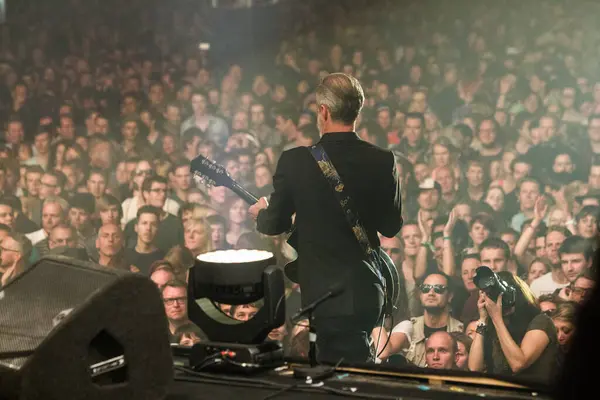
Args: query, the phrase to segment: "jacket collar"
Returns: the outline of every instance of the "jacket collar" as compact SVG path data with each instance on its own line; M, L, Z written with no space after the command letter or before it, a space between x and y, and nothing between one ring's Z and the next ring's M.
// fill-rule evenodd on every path
M324 134L319 141L319 143L338 141L349 140L360 140L358 136L355 132L330 132L325 134Z

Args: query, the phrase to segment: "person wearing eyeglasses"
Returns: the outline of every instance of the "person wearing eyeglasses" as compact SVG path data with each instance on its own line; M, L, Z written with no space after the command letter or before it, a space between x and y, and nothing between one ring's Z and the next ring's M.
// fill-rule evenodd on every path
M581 304L585 303L592 293L593 289L595 288L596 282L594 278L594 274L589 270L585 270L575 278L575 280L569 285L567 293L568 295L567 301L572 301L581 305Z
M151 202L148 198L148 193L144 193L144 182L149 180L155 178L156 172L150 161L144 159L139 161L133 173L131 185L133 196L123 201L122 206L123 214L121 222L125 227L129 222L137 217L137 212L140 207L148 204L156 206L162 209L168 213L177 216L179 211L180 205L174 200L165 195L167 192L158 191L152 192L157 195L152 197Z
M162 297L168 322L170 343L175 343L179 344L184 333L193 332L200 335L200 330L188 319L187 294L187 288L185 283L177 280L173 280L166 283L161 289Z
M161 210L158 228L158 232L155 241L158 248L166 252L171 248L179 244L183 243L183 228L181 220L176 217L179 208L178 204L174 214L164 208L167 200L168 183L166 179L160 176L150 176L143 181L142 188L142 194L145 204L156 207ZM127 223L124 231L126 239L126 247L133 248L137 245L137 234L134 229L137 224L137 218L136 218Z
M426 274L418 286L419 292L419 298L424 311L423 315L411 319L412 329L412 334L410 338L407 335L409 347L406 353L407 360L417 366L421 367L425 367L427 363L426 358L426 341L434 332L443 331L450 332L463 331L463 324L450 316L450 305L453 295L450 285L450 278L440 270ZM394 346L392 340L394 334L395 326L390 341Z

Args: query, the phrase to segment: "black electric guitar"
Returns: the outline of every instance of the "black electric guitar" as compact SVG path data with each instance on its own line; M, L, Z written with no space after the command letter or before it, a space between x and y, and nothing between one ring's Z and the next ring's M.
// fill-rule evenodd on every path
M208 186L222 186L230 189L251 206L260 200L256 196L249 192L231 177L224 167L202 156L199 156L192 160L190 166L192 175L195 181L202 183ZM400 278L397 270L391 258L380 247L378 252L380 257L379 267L386 282L386 303L387 313L391 312L393 306L396 305L399 297L399 284ZM298 283L298 258L287 263L284 269L285 275L293 282ZM287 243L297 252L297 231L293 224L288 233Z

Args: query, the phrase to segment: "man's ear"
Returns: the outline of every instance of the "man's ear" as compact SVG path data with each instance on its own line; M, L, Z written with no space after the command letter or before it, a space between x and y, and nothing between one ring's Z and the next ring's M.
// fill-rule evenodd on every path
M326 106L322 104L318 106L318 112L323 118L328 119L328 110Z
M134 224L134 230L137 235L138 231L137 224L138 223Z

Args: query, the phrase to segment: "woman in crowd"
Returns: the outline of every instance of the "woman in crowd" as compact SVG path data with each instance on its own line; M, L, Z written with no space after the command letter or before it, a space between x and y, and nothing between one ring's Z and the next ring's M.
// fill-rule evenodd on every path
M575 330L575 323L577 308L578 304L571 302L564 302L559 304L554 312L550 313L553 322L556 327L559 347L558 362L558 368L562 367L566 355L570 346Z
M457 358L456 365L458 370L468 371L468 361L470 350L473 340L466 334L462 332L451 332L450 335L456 340L457 344Z
M528 286L519 278L507 272L498 272L498 277L514 288L515 292L514 304L507 308L502 305L502 295L495 301L482 292L478 301L479 321L469 356L468 366L470 371L486 371L492 374L503 375L512 375L529 380L548 383L553 376L558 349L556 330L549 317L541 312L537 306L535 298Z
M184 227L184 243L186 248L191 251L194 257L213 250L211 238L210 234L211 230L210 226L205 219L201 219L193 218L186 223Z
M244 200L239 198L233 197L225 209L228 210L228 214L229 226L226 235L226 242L232 247L234 247L241 235L249 231L247 225L248 221L247 216L247 211L248 207Z
M469 236L470 236L473 250L478 251L480 246L494 231L495 227L494 222L491 216L483 213L479 213L473 217L470 223Z
M530 285L534 280L551 271L551 266L548 260L544 258L535 258L530 264L528 268L526 279L527 284Z

